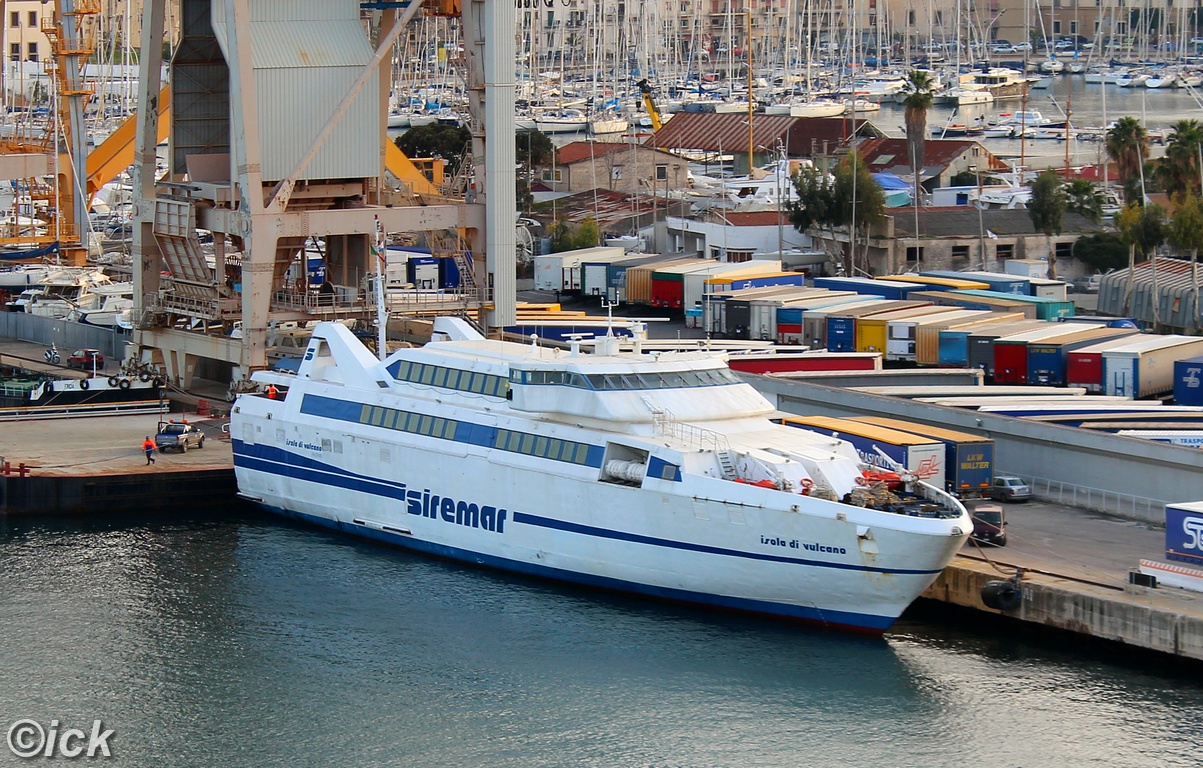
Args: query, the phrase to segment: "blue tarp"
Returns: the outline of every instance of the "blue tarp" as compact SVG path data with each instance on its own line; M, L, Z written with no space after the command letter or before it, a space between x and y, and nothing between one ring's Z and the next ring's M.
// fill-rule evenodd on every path
M26 251L8 251L0 252L0 261L7 260L15 261L42 258L49 256L58 252L60 247L58 242L54 242L44 248Z
M881 172L883 173L873 173L872 175L875 181L886 191L893 190L909 190L913 188L912 182L906 181L894 174Z

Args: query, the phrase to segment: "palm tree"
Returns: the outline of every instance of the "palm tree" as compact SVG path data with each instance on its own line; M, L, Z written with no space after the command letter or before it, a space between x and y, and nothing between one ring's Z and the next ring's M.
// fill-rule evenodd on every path
M1091 182L1085 179L1075 179L1065 187L1066 207L1067 211L1079 213L1097 224L1102 220L1105 199L1101 191Z
M927 113L933 102L933 93L935 82L930 73L920 70L911 70L907 76L903 91L907 94L904 99L906 136L914 179L914 202L916 206L921 205L921 172L925 163L925 145L927 130Z
M1172 196L1180 195L1188 192L1197 193L1200 188L1200 155L1203 150L1203 124L1194 119L1183 119L1174 123L1167 141L1165 155L1158 164L1156 169L1157 179L1163 190Z
M1110 159L1116 162L1120 178L1123 182L1126 202L1139 201L1143 204L1143 166L1149 155L1150 139L1147 131L1138 119L1132 116L1123 116L1106 132L1105 147Z

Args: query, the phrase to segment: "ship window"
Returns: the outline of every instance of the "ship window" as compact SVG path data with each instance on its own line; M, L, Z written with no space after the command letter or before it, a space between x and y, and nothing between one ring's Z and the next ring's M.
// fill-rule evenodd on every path
M591 389L602 390L606 388L604 378L601 374L587 374L585 377Z
M547 378L547 373L543 371L533 371L528 374L530 384L544 384L548 383Z
M395 422L398 415L398 412L392 409L386 409L385 416L381 426L391 430L395 428Z
M514 432L510 432L508 438L506 449L512 452L519 452L521 443L521 433Z
M416 432L419 434L429 435L432 417L426 415L421 416Z
M568 384L571 386L580 388L589 389L590 386L586 379L582 374L576 373L570 373Z
M373 407L372 412L371 424L374 426L381 426L385 413L385 408Z
M523 434L522 437L520 452L524 454L531 454L533 451L535 440L534 435L528 434Z
M604 389L616 390L625 388L621 375L613 374L608 374L604 376Z
M575 457L572 459L574 463L583 465L587 463L588 445L577 443L579 444L575 444Z
M330 439L323 438L321 441L322 449L323 452L330 452L332 448L332 443Z
M534 454L541 457L545 457L547 455L548 439L544 437L537 437L535 443Z
M423 365L421 367L421 372L420 383L427 385L431 385L433 382L435 372L435 366Z
M361 412L358 420L362 424L369 423L371 412L371 406L367 405L362 405Z
M433 381L434 386L441 387L445 387L448 379L448 369L440 367L435 369L435 373Z
M409 378L410 369L412 364L407 361L401 361L397 363L397 370L395 378L403 381Z
M502 429L497 431L493 444L493 447L497 449L505 449L508 439L509 431Z
M666 463L662 466L661 475L661 479L672 481L675 480L677 468L676 465Z
M521 371L517 371L511 370L509 373L509 381L512 383L519 384L523 383L522 378L523 373Z
M452 420L447 420L443 435L444 439L455 440L457 435L459 422Z

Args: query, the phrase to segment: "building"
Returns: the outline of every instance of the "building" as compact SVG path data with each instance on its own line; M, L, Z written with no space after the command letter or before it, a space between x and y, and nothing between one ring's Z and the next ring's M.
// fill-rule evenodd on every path
M1011 167L976 141L948 139L938 140L930 139L925 142L924 166L920 176L922 187L929 192L936 188L951 186L953 177L963 173L981 174L983 178L991 174L1011 172ZM876 138L863 141L857 146L872 173L891 173L912 182L914 177L906 139L890 138Z
M688 212L689 203L645 194L632 194L602 189L591 189L564 196L558 197L552 201L535 205L530 217L542 225L545 231L558 221L574 229L591 217L596 223L604 236L619 236L639 232L670 216L682 217Z
M747 174L749 167L759 167L778 159L783 151L790 158L815 158L836 152L847 145L850 137L867 138L880 138L886 135L868 121L858 117L800 118L785 116L754 115L749 129L748 115L739 113L720 114L712 113L679 112L660 130L644 141L644 145L683 152L717 155L731 154L736 174Z
M931 270L982 270L1003 272L1008 259L1047 259L1050 252L1050 239L1034 229L1028 210L986 210L959 207L891 209L870 233L867 250L862 242L857 249L857 266L875 275ZM1051 245L1059 262L1058 274L1077 274L1081 267L1071 263L1073 245L1079 237L1101 231L1101 227L1079 214L1066 212L1063 219L1062 233L1051 238ZM832 231L812 229L815 246L832 254L841 254L849 240L847 229Z
M656 227L655 251L665 253L699 254L725 262L741 262L768 255L782 254L782 259L788 261L787 252L808 251L812 248L812 237L794 228L787 213L771 211L741 213L729 211L713 210L697 218L668 217Z
M688 177L687 161L679 156L657 149L638 144L583 141L575 141L558 148L552 165L539 169L539 176L544 185L552 191L574 192L599 188L612 191L642 194L652 194L657 191L666 196L670 190L679 190L687 187Z

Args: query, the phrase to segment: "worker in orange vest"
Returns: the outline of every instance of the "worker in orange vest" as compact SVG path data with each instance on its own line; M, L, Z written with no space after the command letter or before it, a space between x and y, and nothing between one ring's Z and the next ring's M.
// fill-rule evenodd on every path
M148 434L142 444L142 448L145 453L147 460L147 466L151 465L155 463L155 459L153 455L155 448L155 444Z
M278 398L278 391L274 384L269 384L266 390L266 394L268 398L274 400Z

